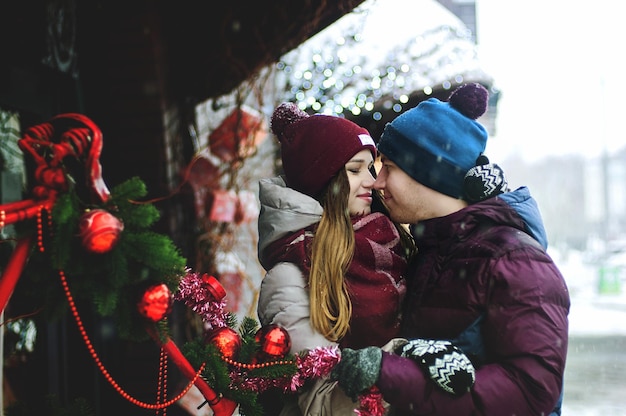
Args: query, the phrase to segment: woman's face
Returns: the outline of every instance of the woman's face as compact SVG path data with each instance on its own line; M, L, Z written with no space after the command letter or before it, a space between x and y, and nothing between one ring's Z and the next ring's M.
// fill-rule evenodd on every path
M370 170L374 164L372 153L365 149L356 154L346 163L345 167L349 182L350 188L348 203L348 207L350 215L365 215L371 213L372 195L372 189L375 179L372 175Z

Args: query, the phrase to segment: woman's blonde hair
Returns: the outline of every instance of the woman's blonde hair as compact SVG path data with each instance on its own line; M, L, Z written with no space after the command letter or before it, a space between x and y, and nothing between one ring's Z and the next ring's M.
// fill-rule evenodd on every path
M348 208L349 183L345 169L341 169L333 178L322 194L320 201L323 208L323 214L315 232L311 250L311 264L309 277L310 299L310 312L312 326L331 341L337 341L346 335L349 329L352 307L344 277L352 260L355 244L354 232Z

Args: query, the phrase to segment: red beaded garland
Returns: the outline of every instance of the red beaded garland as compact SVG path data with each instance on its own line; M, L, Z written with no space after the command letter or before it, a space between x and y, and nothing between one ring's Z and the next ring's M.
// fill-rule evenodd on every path
M222 357L225 362L230 365L234 366L238 368L249 369L255 369L264 368L275 365L292 365L296 363L295 361L291 360L282 360L269 362L259 363L244 363L238 362L226 357Z
M109 383L124 399L137 406L147 409L159 410L168 408L177 402L195 385L196 381L200 376L204 370L206 364L204 362L188 385L175 397L165 402L158 403L154 404L143 402L134 398L127 393L114 379L101 361L87 334L84 326L77 309L72 295L69 288L66 277L63 271L59 271L61 282L73 316L74 316L78 329L89 352L101 373Z
M42 204L38 209L37 214L37 242L38 248L40 252L44 252L45 250L44 244L43 241L43 229L42 216L42 212L44 208Z

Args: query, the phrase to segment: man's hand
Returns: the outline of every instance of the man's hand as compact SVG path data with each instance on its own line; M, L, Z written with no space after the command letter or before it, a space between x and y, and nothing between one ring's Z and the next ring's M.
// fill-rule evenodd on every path
M440 388L449 393L456 395L460 395L469 391L474 384L475 380L475 369L471 361L463 351L448 341L417 339L410 341L402 347L399 352L401 356L410 358L417 362L423 370Z
M355 401L360 393L365 392L375 384L378 379L380 371L382 358L382 350L377 347L368 347L360 350L355 350L348 348L343 349L341 353L341 359L337 365L333 368L331 375L331 380L337 380L339 385L345 392L350 397Z

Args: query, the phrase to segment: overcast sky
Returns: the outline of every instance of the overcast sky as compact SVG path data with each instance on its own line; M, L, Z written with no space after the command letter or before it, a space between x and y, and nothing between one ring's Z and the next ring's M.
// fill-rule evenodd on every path
M498 0L477 0L477 30L480 57L487 71L494 76L496 85L502 92L498 115L497 134L489 140L488 151L491 158L500 160L510 154L521 154L525 159L534 160L549 155L573 153L596 157L605 149L612 152L626 145L626 135L622 120L626 119L626 66L623 41L625 37L621 1L607 0L582 1L578 0L526 0L520 3Z

